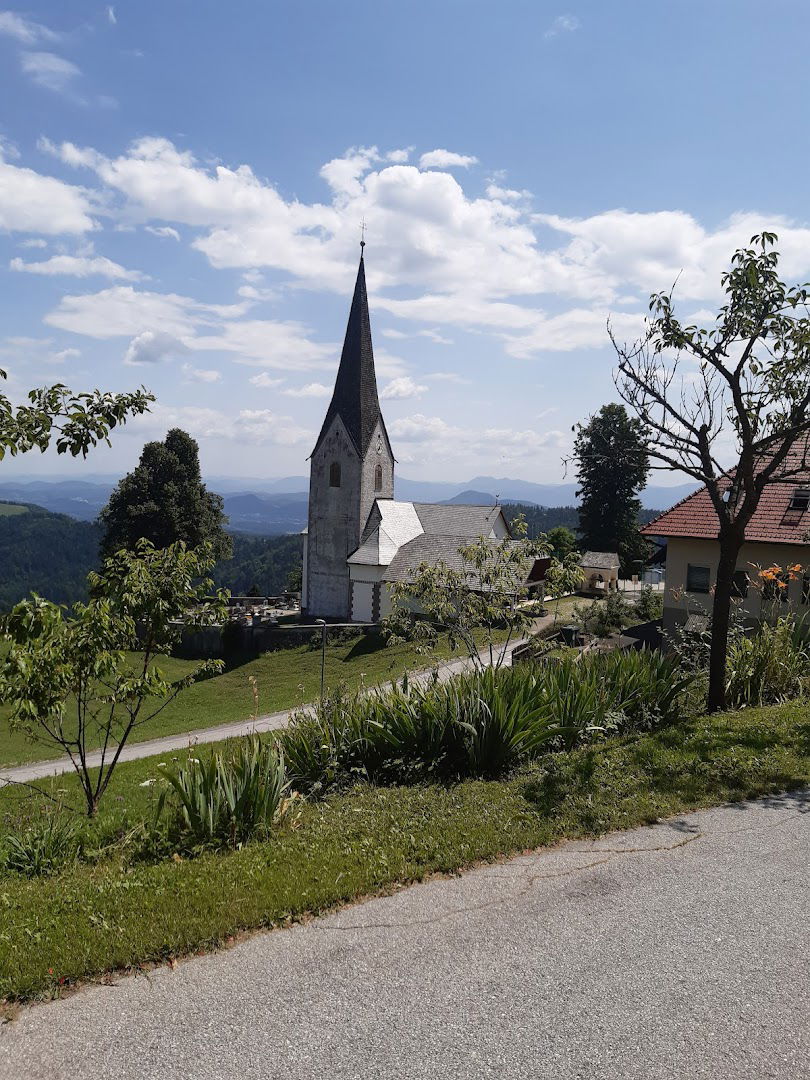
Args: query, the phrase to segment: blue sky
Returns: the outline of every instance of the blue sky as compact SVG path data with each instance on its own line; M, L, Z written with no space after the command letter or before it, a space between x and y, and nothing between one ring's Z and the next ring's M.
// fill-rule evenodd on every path
M764 226L778 231L786 276L810 279L805 121L808 4L711 0L560 4L534 0L346 1L140 0L112 5L62 0L0 11L0 358L12 398L45 381L118 390L144 383L158 395L157 407L82 464L36 455L5 465L6 473L114 473L134 465L143 442L178 424L199 438L206 473L268 477L303 473L333 382L356 269L360 220L367 221L366 263L383 408L403 476L461 481L482 472L550 482L560 479L573 424L614 397L605 328L609 314L619 337L638 333L648 294L678 281L681 312L705 319L718 302L719 276L732 250Z

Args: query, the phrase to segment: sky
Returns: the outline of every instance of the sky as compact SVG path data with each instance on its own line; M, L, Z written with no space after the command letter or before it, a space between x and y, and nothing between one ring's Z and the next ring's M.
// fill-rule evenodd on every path
M562 481L574 425L615 397L607 319L621 340L640 332L650 293L676 285L676 308L689 321L709 322L721 299L720 276L733 251L763 227L778 232L783 274L794 281L810 279L806 54L810 4L783 0L616 0L498 0L131 0L109 6L80 0L28 3L25 8L0 8L0 366L7 371L6 394L19 401L30 387L62 381L77 390L150 388L157 404L83 462L34 453L2 466L8 476L119 474L134 466L144 442L180 425L198 439L206 475L256 477L303 475L331 393L357 268L361 222L365 222L367 280L381 400L400 474L416 479L462 480L481 474L548 482Z

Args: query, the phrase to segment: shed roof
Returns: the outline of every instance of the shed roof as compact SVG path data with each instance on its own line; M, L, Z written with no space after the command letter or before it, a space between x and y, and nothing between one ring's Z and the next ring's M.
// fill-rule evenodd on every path
M618 570L620 566L620 560L618 554L614 552L605 552L587 551L581 557L579 561L580 566L584 568Z

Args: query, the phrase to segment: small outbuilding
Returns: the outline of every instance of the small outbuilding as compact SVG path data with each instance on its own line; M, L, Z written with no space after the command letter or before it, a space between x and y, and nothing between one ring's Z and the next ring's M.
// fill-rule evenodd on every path
M596 594L606 594L612 591L618 591L618 585L620 562L618 554L614 552L603 552L589 551L584 553L580 559L579 564L585 575L584 590Z

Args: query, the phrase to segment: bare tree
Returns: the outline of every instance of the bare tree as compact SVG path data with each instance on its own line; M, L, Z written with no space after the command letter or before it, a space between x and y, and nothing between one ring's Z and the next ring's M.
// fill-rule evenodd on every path
M679 470L706 487L718 520L719 557L713 603L708 703L710 711L725 707L725 676L733 577L748 525L768 485L806 474L810 447L810 324L807 286L788 286L779 278L776 234L764 231L735 253L720 281L727 298L710 329L682 325L672 311L672 292L652 295L645 335L633 345L621 344L610 334L619 359L615 380L621 399L634 410L649 432L648 452L654 468Z

